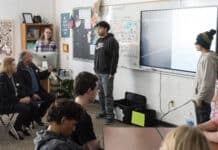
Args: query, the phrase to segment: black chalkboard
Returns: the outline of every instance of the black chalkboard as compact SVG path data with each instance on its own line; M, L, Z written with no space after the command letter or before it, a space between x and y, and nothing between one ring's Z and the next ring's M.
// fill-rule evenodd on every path
M87 21L89 21L90 23L91 17L87 16L87 19L81 18L80 14L79 14L81 9L86 9L90 10L90 15L91 13L91 8L80 8L78 9L74 9L73 12L74 27L73 30L73 58L86 59L90 60L94 59L94 57L93 53L90 53L91 48L90 47L91 45L95 45L95 38L94 31L95 30L91 29L91 24L89 29L88 27L87 29L86 23L87 25ZM87 20L88 18L89 20ZM88 39L89 38L91 39Z

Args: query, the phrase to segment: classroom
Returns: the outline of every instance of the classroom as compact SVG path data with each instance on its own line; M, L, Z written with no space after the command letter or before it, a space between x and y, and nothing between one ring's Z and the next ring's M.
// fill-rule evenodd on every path
M36 0L0 0L0 146L0 150L109 150L218 150L218 144L218 48L218 38L217 34L218 22L218 0Z

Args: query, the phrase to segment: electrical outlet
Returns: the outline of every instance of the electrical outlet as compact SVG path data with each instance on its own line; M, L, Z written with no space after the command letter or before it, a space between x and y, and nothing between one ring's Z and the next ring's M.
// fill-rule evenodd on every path
M172 99L169 103L169 104L171 108L175 107L175 101L173 100Z

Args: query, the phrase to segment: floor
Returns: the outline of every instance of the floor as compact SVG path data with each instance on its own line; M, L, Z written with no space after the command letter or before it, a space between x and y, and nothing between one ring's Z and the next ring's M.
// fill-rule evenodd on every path
M41 128L37 127L35 127L37 128L33 130L32 135L31 137L24 137L26 138L22 141L18 141L9 136L7 132L0 122L0 150L34 150L33 139L35 136L35 132ZM91 104L88 108L88 112L90 113L92 117L95 130L96 135L102 146L103 146L103 136L104 120L102 119L95 119L96 114L98 113L100 109L98 104ZM116 126L128 127L129 125L124 124L116 121L116 122L109 126Z

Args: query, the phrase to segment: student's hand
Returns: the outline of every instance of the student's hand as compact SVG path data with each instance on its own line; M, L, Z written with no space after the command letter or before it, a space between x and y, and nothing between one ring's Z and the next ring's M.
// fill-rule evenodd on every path
M42 98L37 94L33 94L33 99L36 100L40 100Z
M111 74L109 74L109 79L110 81L113 77L113 75Z
M53 69L51 65L49 65L48 68L48 72L52 72Z
M197 107L200 108L202 107L202 103L203 101L202 100L198 100L196 103Z
M21 98L19 101L20 103L29 104L30 102L30 97L23 97L25 98Z

